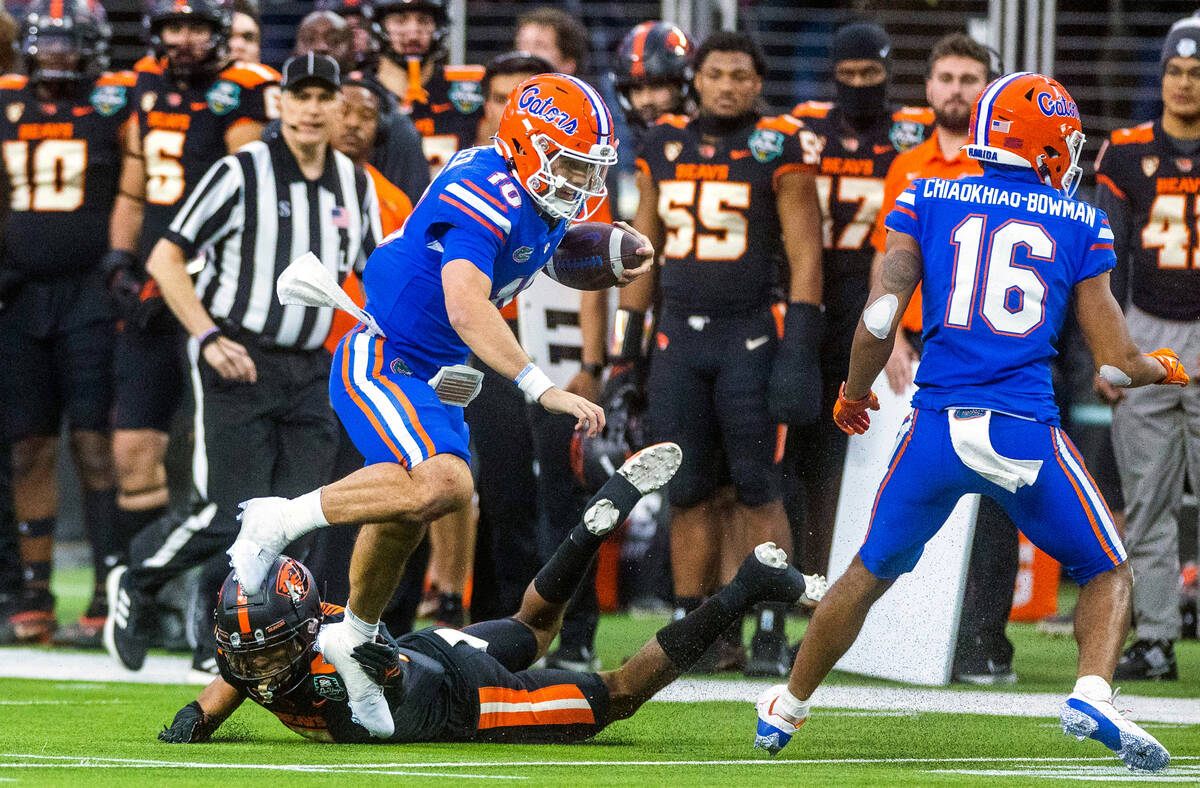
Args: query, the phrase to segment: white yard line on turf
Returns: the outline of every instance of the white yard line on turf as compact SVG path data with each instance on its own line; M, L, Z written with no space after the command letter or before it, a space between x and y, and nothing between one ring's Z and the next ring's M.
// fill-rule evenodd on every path
M0 760L0 768L16 765L43 768L91 766L98 768L194 768L303 771L310 770L334 770L433 769L606 766L707 766L862 765L1006 763L1027 765L1048 764L1064 765L1097 762L1113 763L1113 756L1065 757L983 757L979 756L930 758L861 758L728 760L599 760L535 761L398 762L323 764L241 764L49 755L8 753L0 754L0 758L17 758L32 761L60 761L64 763L10 763ZM1200 761L1200 756L1172 757L1172 763L1183 761ZM1121 772L1125 767L1115 767Z
M1186 783L1195 784L1200 781L1200 766L1173 766L1159 773L1133 772L1122 766L1111 766L1041 767L1033 765L1025 768L1003 769L952 769L928 770L928 774L957 775L988 777L1016 777L1028 782L1029 778L1099 782L1131 782Z
M919 688L824 686L813 695L814 715L822 708L912 713L935 712L1034 717L1056 717L1058 707L1067 694L1025 693ZM0 677L161 684L189 684L190 657L150 656L143 671L134 673L121 668L105 655L26 648L7 648L0 651L7 658L0 663ZM669 702L723 701L752 702L769 686L763 682L687 678L675 682L657 695L654 700ZM1193 699L1148 697L1122 694L1122 705L1134 709L1128 716L1138 722L1200 724L1200 704Z
M813 696L814 716L819 715L821 707L913 712L942 712L1031 717L1056 717L1066 694L1024 693L883 687L821 686ZM655 696L655 700L677 702L714 701L754 701L767 688L762 682L701 679L680 679ZM1200 704L1193 699L1173 698L1155 698L1121 694L1121 704L1134 710L1127 717L1140 722L1146 721L1194 724L1200 723Z

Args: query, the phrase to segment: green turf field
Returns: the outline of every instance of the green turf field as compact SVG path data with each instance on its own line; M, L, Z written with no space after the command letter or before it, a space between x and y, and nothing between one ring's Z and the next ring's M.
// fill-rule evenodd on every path
M0 785L221 785L265 779L287 781L289 785L503 781L551 785L748 785L759 779L798 785L1038 785L1146 781L1200 784L1200 725L1145 723L1173 753L1175 763L1163 774L1142 778L1127 771L1097 742L1078 743L1061 734L1053 717L818 708L785 752L772 761L751 751L755 713L750 702L649 703L634 719L614 724L592 743L573 746L436 745L325 745L306 742L259 708L247 703L206 745L166 745L153 736L198 690L194 687L8 679L0 696ZM1065 694L1073 682L1073 643L1068 639L1041 635L1031 625L1011 625L1020 682L1005 692ZM661 625L663 619L605 616L598 645L606 667L615 667ZM1188 642L1178 648L1182 682L1126 685L1125 693L1148 697L1193 698L1200 707L1200 644ZM64 618L85 603L87 572L64 572L55 578ZM834 674L832 684L893 689L897 684ZM967 702L973 689L951 694Z

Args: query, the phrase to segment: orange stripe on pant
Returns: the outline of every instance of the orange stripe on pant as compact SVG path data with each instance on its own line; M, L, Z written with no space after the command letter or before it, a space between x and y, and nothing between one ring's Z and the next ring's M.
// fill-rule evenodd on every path
M348 344L343 350L342 376L345 389L353 401L362 411L389 449L396 457L398 462L405 468L409 467L407 460L388 435L382 424L378 420L373 411L360 397L351 379L350 372L350 355L352 351L351 345L356 337L350 337L344 341ZM355 333L361 333L361 328Z
M1078 482L1064 461L1059 450L1058 443L1055 439L1054 444L1055 458L1074 489L1081 505L1087 516L1096 537L1115 567L1122 562L1115 555L1101 532L1098 521L1085 493L1081 488Z
M868 529L863 541L865 542L869 535L874 522L876 510L883 492L892 474L899 463L915 431L915 425L918 411L914 409L912 412L912 420L908 432L903 441L884 477L877 492L872 508Z
M404 410L425 449L427 457L432 457L435 453L434 444L419 421L416 411L409 400L398 386L382 374L383 348L384 339L378 336L375 340L375 354L374 377L386 388L392 393Z
M501 727L543 725L595 724L594 714L581 690L575 684L562 684L531 691L498 687L480 687L479 692L481 710L478 729ZM493 711L484 711L483 707L488 704L522 704L522 708ZM565 708L549 707L563 701L579 703L577 707ZM536 707L544 704L542 709Z

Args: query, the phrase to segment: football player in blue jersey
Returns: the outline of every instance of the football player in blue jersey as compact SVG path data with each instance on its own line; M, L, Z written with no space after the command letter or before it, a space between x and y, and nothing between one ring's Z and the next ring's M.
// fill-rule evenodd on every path
M1084 140L1076 104L1056 80L1025 72L1003 76L986 87L975 105L967 154L983 163L984 175L956 180L918 179L901 194L886 221L889 233L880 279L873 287L854 339L850 369L832 416L843 432L862 434L869 426L868 410L879 408L870 387L888 360L900 316L919 281L924 289L924 355L916 377L917 393L876 496L868 534L857 556L817 609L796 658L788 684L770 688L759 698L756 746L776 754L808 716L812 693L853 643L870 608L899 575L914 569L923 549L964 494L984 494L998 503L1032 542L1056 559L1081 587L1074 628L1079 650L1077 684L1059 711L1064 733L1102 741L1131 769L1158 771L1170 762L1166 748L1115 708L1110 683L1129 624L1132 578L1112 516L1077 451L1060 427L1048 366L1071 299L1100 375L1119 386L1187 385L1188 377L1174 352L1166 348L1143 355L1133 343L1108 283L1114 262L1113 233L1103 212L1071 198L1080 173L1078 160Z
M363 280L367 309L378 325L358 327L343 339L333 360L330 389L333 406L366 461L366 467L337 482L294 499L257 498L244 504L241 533L228 552L243 587L256 588L286 545L303 534L328 524L362 524L350 566L351 589L344 621L323 630L319 648L346 681L351 709L360 723L378 738L390 737L394 725L381 689L352 658L353 648L375 637L380 616L428 523L469 503L473 487L463 409L477 391L478 373L462 365L471 352L551 412L573 415L578 429L595 436L604 426L604 410L586 399L557 388L521 348L498 309L528 285L550 259L571 222L586 219L605 196L604 176L617 157L610 113L597 92L581 80L559 74L542 74L524 81L511 94L494 145L466 149L456 154L427 190L405 225L381 244L368 261ZM654 249L643 237L641 264L622 273L621 282L631 281L650 269Z

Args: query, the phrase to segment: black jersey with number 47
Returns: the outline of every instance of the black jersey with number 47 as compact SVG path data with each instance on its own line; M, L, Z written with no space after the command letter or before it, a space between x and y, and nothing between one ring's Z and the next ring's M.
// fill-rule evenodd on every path
M655 183L658 191L657 211L666 232L660 283L665 306L675 312L707 314L737 314L760 308L772 300L783 250L776 204L776 188L779 177L790 171L814 171L821 151L803 149L800 136L801 122L787 115L753 119L721 136L705 134L705 121L667 115L645 133L636 166Z
M1128 239L1117 239L1117 252L1127 249L1131 267L1130 296L1133 303L1145 312L1170 320L1192 321L1200 319L1200 230L1198 226L1200 191L1200 151L1187 155L1178 152L1166 136L1159 120L1134 127L1114 131L1102 147L1096 161L1096 177L1099 188L1108 190L1122 204L1129 219Z
M930 133L933 115L931 110L912 107L898 107L863 132L850 131L840 111L833 103L811 101L796 105L791 114L803 122L807 131L820 138L821 160L816 182L822 210L825 268L828 273L868 275L874 252L870 239L877 215L884 201L884 179L892 162L898 154L924 141Z
M84 270L98 264L108 248L109 217L117 192L121 158L121 132L131 113L129 94L134 79L131 73L104 74L90 84L82 85L74 97L59 101L41 101L26 77L11 75L0 77L0 148L10 186L11 210L5 232L3 265L32 277L44 277Z

